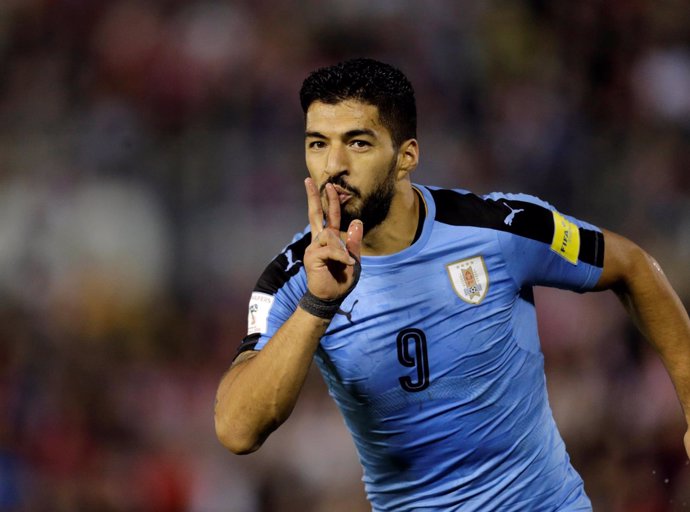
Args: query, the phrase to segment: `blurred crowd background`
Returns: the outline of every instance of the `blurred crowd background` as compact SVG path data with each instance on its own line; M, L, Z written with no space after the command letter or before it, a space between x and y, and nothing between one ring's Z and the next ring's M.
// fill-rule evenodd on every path
M248 296L262 268L307 222L303 187L303 120L297 96L301 81L310 70L355 55L387 60L407 73L417 90L421 163L414 177L420 183L467 188L479 193L495 190L535 193L565 212L634 238L659 260L687 307L690 296L690 11L685 0L482 1L345 0L0 0L0 512L67 511L122 512L330 512L367 510L352 443L317 374L312 374L292 418L254 455L239 457L226 452L214 438L212 412L216 386L246 330ZM641 339L612 293L584 295L539 289L536 297L552 407L573 460L598 511L647 512L690 510L690 468L681 442L686 427L673 388L657 356Z

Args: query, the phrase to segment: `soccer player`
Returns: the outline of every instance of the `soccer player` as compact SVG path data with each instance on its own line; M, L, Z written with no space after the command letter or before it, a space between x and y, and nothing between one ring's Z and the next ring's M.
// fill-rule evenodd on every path
M248 332L232 365L219 384L215 416L217 436L233 453L252 453L290 414L314 358L352 434L362 465L367 496L374 510L557 511L592 510L581 479L572 467L547 402L543 361L538 338L532 287L539 284L579 291L613 289L661 356L677 390L686 418L690 419L690 319L657 263L635 244L625 238L563 214L536 197L493 193L482 198L469 192L413 184L410 177L418 162L420 148L416 139L416 109L413 88L400 70L371 59L355 59L311 73L299 93L306 121L305 148L309 178L305 179L309 226L289 243L261 275L249 303ZM690 455L690 432L683 441Z

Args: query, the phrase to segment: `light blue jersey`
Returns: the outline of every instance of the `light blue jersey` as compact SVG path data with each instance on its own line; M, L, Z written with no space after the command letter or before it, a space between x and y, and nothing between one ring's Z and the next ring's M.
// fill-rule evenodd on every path
M547 204L531 196L496 194L480 197L464 191L415 186L423 198L425 215L415 243L397 254L362 258L362 274L354 291L347 297L321 341L315 357L331 394L341 411L359 452L368 497L375 511L569 511L592 510L580 477L573 469L549 408L532 291L532 285L554 286L577 291L591 290L602 274L604 239L597 228L558 213ZM260 350L295 310L306 288L306 276L301 260L311 237L308 230L298 235L272 262L261 277L250 302L249 333L239 350Z

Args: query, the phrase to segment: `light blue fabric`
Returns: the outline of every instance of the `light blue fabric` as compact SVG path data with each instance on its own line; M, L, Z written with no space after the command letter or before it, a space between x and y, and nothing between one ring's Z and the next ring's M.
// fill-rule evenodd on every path
M598 280L602 269L580 261L574 265L550 249L549 243L513 234L510 230L438 222L431 188L416 186L423 194L427 212L421 237L408 248L391 256L363 257L361 279L332 322L317 351L316 360L331 393L343 415L359 452L367 495L375 511L496 511L568 511L592 509L581 479L573 469L549 407L531 287L542 283L579 291L590 289ZM268 331L261 336L255 348L259 351L293 311L307 284L303 268L278 290L268 321ZM487 279L478 304L463 300L450 276L449 265L475 258L474 273ZM551 209L549 205L529 196L490 195L485 200L518 200ZM568 217L574 223L592 231L597 228ZM530 215L526 210L515 215Z

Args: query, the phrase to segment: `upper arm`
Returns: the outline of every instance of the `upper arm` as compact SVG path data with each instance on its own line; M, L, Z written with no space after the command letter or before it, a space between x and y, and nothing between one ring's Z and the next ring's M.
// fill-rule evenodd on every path
M243 352L239 353L232 363L230 369L232 369L242 364L256 356L259 352L255 350L248 350Z
M623 236L607 230L603 230L605 245L603 270L594 290L617 289L623 286L627 287L636 278L644 275L641 269L654 267L657 271L661 270L657 263L642 249L636 244Z
M221 379L220 388L228 384L235 379L236 376L250 359L251 360L260 352L255 350L247 350L240 353L236 356L227 370Z

